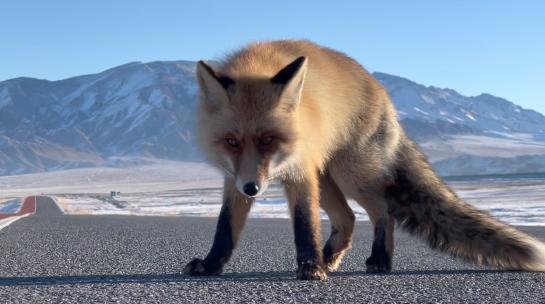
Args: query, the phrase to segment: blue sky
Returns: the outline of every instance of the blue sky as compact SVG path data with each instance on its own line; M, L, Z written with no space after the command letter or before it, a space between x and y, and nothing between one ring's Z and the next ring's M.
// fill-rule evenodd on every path
M485 92L506 98L523 106L545 113L545 1L378 1L174 1L52 1L0 0L0 80L23 76L28 76L55 80L87 73L93 73L131 61L178 60L191 60L215 58L252 40L286 38L306 38L340 50L355 58L369 70L385 72L405 77L423 84L452 88L466 95L476 95Z

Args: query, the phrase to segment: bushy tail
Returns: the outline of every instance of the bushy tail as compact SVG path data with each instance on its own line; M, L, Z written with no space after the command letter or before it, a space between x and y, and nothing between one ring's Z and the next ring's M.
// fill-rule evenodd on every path
M429 243L432 248L437 248L459 258L480 264L505 269L518 269L534 271L545 271L545 244L534 238L492 217L487 213L477 209L461 200L439 179L423 156L418 150L412 141L405 139L399 154L399 159L394 172L396 182L387 189L388 202L390 211L401 227L412 233L423 237Z

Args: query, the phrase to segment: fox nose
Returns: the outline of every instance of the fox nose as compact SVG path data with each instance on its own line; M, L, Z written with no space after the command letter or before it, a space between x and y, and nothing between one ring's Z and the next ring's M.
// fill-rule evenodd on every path
M256 184L252 182L251 182L244 185L243 188L244 193L249 196L254 196L258 193L259 189L259 186Z

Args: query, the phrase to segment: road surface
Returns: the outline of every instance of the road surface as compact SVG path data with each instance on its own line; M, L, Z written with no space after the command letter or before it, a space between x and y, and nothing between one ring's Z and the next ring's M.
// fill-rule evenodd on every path
M0 303L98 303L103 302L136 303L300 303L308 302L349 303L545 303L545 273L511 272L487 270L458 262L430 250L419 241L402 233L396 235L397 248L393 273L386 275L365 274L364 262L370 253L371 229L368 223L357 223L353 247L338 272L333 274L324 282L306 282L294 280L294 246L289 220L255 219L249 221L241 239L241 245L226 268L223 276L207 278L194 278L179 274L184 266L192 257L203 257L209 248L215 228L215 219L204 218L64 215L49 197L37 197L37 213L21 219L0 231ZM527 227L522 229L545 240L545 229L540 227Z

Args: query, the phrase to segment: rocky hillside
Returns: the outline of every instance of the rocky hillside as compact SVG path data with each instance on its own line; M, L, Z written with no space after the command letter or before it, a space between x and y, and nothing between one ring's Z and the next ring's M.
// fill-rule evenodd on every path
M195 112L197 88L194 75L195 63L186 61L169 61L171 62L129 63L100 73L56 81L51 81L29 78L18 78L0 82L0 175L57 170L68 168L110 166L129 166L142 163L151 158L187 161L200 160L199 153L194 144ZM471 97L463 96L453 90L424 86L403 78L382 73L374 73L375 77L385 85L391 95L398 110L400 119L407 131L421 146L432 162L441 162L438 168L442 174L457 174L459 165L464 165L464 173L483 173L483 167L497 162L490 158L500 158L504 167L501 172L542 167L532 165L524 166L519 163L531 159L533 163L545 158L520 156L545 155L545 117L537 112L523 108L507 100L487 94Z

